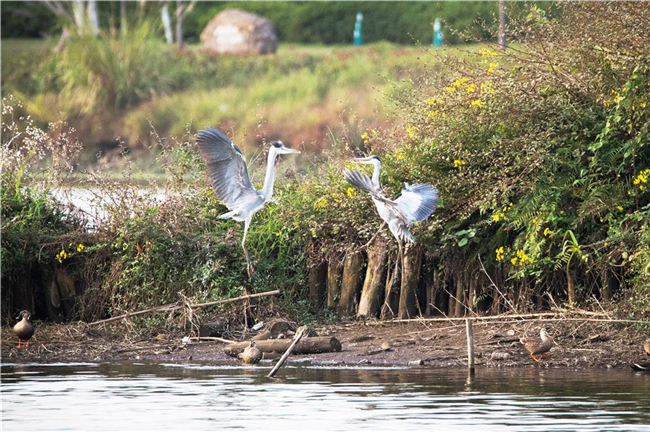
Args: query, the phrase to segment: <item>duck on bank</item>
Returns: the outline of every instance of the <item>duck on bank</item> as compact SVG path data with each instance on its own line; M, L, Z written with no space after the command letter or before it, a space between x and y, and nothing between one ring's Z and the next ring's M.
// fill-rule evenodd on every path
M31 316L30 311L22 310L17 318L17 319L21 319L18 323L14 325L13 329L14 333L18 336L19 341L17 347L20 348L22 347L22 342L26 343L25 347L29 347L29 339L34 335L35 329L33 325L29 320Z

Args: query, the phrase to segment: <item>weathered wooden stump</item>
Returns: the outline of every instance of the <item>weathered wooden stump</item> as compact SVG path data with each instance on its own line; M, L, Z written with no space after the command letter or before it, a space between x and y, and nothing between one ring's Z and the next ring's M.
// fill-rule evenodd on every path
M318 311L322 309L325 301L327 282L327 271L328 269L327 262L323 261L310 268L308 281L310 296L310 303L314 311Z
M331 310L336 310L337 308L340 295L342 271L343 267L337 256L333 254L328 258L327 277L326 285L327 297L327 308Z
M363 258L363 254L359 251L348 251L345 258L344 263L343 274L341 288L341 293L338 310L339 314L344 315L349 315L354 314L356 307L358 293L360 288L362 272Z
M403 263L402 264L403 268L400 293L398 316L401 319L408 319L417 315L417 299L416 294L421 267L421 249L411 244L407 244L404 249Z
M384 284L383 283L386 270L387 255L386 246L386 240L379 234L368 251L368 265L359 303L359 307L357 313L357 317L373 317L378 315L383 299Z

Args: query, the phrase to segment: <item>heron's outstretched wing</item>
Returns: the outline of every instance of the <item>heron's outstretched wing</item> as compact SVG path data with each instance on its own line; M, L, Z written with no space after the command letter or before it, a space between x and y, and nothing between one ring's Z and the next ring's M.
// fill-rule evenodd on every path
M402 195L394 201L401 211L411 222L416 221L422 221L428 218L437 208L438 196L438 192L436 188L428 184L417 184L409 185L407 183L405 189L402 189Z
M207 164L209 177L217 197L232 211L236 209L244 203L260 199L251 182L243 155L238 147L220 131L214 128L209 127L198 133L197 144Z
M397 202L386 198L380 188L372 182L372 180L366 175L356 170L344 170L344 176L348 182L362 190L368 192L375 199L383 203L401 220L407 225L411 223L406 215L398 205Z
M377 185L373 184L372 180L366 175L356 170L344 170L344 176L347 181L354 186L369 193L374 194L381 193L381 191Z

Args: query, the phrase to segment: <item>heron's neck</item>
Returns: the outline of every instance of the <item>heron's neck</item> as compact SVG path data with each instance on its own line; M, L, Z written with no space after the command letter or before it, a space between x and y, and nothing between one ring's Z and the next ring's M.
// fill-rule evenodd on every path
M373 160L374 169L372 179L373 184L379 186L380 168L380 162L375 160L374 162Z
M275 174L275 162L277 154L274 148L275 147L271 147L268 157L266 174L264 184L261 193L265 202L269 202L272 198L274 182Z

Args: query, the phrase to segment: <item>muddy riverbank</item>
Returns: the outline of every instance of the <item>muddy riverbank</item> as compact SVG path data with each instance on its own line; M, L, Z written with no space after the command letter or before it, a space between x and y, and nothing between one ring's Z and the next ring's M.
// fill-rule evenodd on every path
M632 363L650 360L644 353L642 343L650 334L647 329L624 323L565 318L561 319L504 320L500 322L474 321L476 362L478 367L612 368L627 368ZM230 357L224 353L224 343L212 340L184 343L182 333L138 334L121 325L102 328L78 324L40 324L28 348L17 348L15 335L8 326L2 328L2 362L91 362L124 361L238 363L238 359ZM341 343L343 349L339 352L290 356L289 363L306 362L323 365L404 365L432 367L457 367L466 364L467 346L464 321L437 321L418 320L406 322L388 321L353 322L313 326L319 336L336 337ZM555 344L550 353L539 363L532 360L519 341L520 337L537 335L542 326L553 335ZM262 359L262 364L269 364L278 356ZM243 339L251 338L254 333L248 333Z

